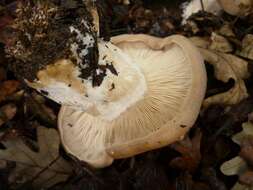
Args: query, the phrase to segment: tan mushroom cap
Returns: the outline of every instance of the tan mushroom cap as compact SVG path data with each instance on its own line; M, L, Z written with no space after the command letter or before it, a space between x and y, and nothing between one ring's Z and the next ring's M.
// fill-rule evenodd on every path
M147 88L144 97L128 108L116 118L110 121L92 115L86 112L75 110L67 106L62 106L58 119L58 124L62 142L66 150L81 160L83 160L95 167L104 167L110 165L114 159L125 158L170 144L183 138L185 134L194 123L198 115L206 89L206 73L202 58L197 49L193 46L189 40L182 36L176 35L162 39L145 35L121 35L111 38L112 43L118 47L131 58L134 63L138 64L145 77Z

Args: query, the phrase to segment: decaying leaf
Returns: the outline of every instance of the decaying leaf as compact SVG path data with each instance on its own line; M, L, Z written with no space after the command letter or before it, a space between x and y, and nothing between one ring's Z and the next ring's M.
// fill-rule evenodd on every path
M242 49L239 51L237 51L237 54L243 57L253 60L253 34L247 34L244 38L242 42Z
M253 124L250 122L245 122L247 123L243 123L242 126L243 130L239 133L238 133L232 137L232 140L236 143L240 145L241 145L241 144L245 138L249 138L247 137L252 136L253 138Z
M118 3L121 3L126 5L130 4L130 1L128 0L118 0Z
M244 173L247 169L247 165L246 161L244 161L241 157L237 156L230 160L223 163L220 169L222 172L224 174L228 176L235 175L239 175Z
M194 135L192 139L191 140L188 136L183 140L178 142L171 145L171 147L180 153L181 153L181 156L179 157L174 158L170 163L170 166L174 168L178 168L183 170L186 171L194 172L198 165L201 159L200 146L202 135L202 133L198 130L197 130Z
M15 116L17 109L17 107L13 104L9 104L2 106L0 109L0 126L2 125L9 120L10 120Z
M239 156L236 157L222 164L221 169L222 173L223 173L226 175L242 175L248 168L246 161L241 157ZM239 145L241 145L241 150L243 147L244 141L248 139L253 137L253 124L249 122L245 122L247 123L243 123L242 126L243 130L232 137L232 140ZM250 152L249 153L250 155Z
M229 23L224 24L219 30L218 33L223 36L230 37L235 37L235 35Z
M0 102L4 101L6 98L16 91L17 91L18 87L20 86L20 82L14 80L10 80L8 81L4 81L4 82L0 84Z
M233 187L231 190L253 190L253 187L248 186L243 184L240 184L238 181Z
M16 167L9 178L11 184L16 187L24 183L30 183L36 188L46 188L63 181L68 177L71 172L71 168L69 164L65 160L59 156L59 145L60 141L58 133L55 129L48 129L44 127L38 127L37 132L39 148L39 152L35 152L30 149L25 145L21 139L12 139L4 143L6 150L0 150L0 159L3 160L12 161L16 163Z
M253 136L247 135L249 136L245 136L245 139L242 141L241 146L241 150L239 155L246 161L247 161L248 164L252 166L253 164Z
M253 171L250 170L249 165L252 165L253 161L253 156L252 158L253 152L253 125L251 122L247 122L242 125L243 130L232 137L233 141L241 146L241 150L240 155L222 164L221 169L222 173L229 176L230 175L237 175L241 178L238 180L244 184L240 184L238 181L232 189L233 190L253 190Z
M243 184L247 184L245 185L252 186L253 188L253 171L249 171L251 170L247 171L242 175L240 176L239 181Z
M215 77L219 80L224 81L222 82L227 82L231 79L233 79L235 83L231 89L226 92L209 97L205 99L203 104L205 108L213 104L226 104L228 105L235 104L248 97L247 90L244 81L249 75L248 70L248 62L234 55L226 53L219 52L215 50L212 50L206 47L205 39L195 37L191 39L194 44L199 47L201 53L204 58L209 64L213 65L215 72Z
M237 134L233 136L232 140L241 146L240 156L248 163L248 164L253 165L253 124L250 122L246 122L248 123L243 123L242 128L244 129L239 133L237 133Z
M226 53L231 52L233 51L233 47L232 46L226 38L221 35L217 34L213 32L211 36L211 43L209 48L212 50L220 52L222 52Z

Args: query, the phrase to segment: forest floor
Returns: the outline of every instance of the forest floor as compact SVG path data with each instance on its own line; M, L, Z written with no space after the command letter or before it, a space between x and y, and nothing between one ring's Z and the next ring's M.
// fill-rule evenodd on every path
M108 36L112 36L125 33L143 33L161 37L177 34L184 35L193 41L203 54L208 76L207 92L202 109L196 122L185 139L166 147L125 159L117 160L109 167L97 170L91 168L86 164L68 156L60 144L57 128L57 116L60 106L31 89L15 77L9 66L11 62L6 56L4 49L8 32L3 29L15 18L16 1L2 0L0 4L0 190L12 189L27 190L31 189L70 190L162 190L248 190L253 189L253 70L253 14L241 18L222 13L219 17L203 11L192 16L185 25L181 24L181 1L175 0L137 0L128 5L111 0L104 1L101 5L105 15L104 22L108 28L105 32ZM42 144L47 141L59 146L59 151ZM53 149L53 155L48 155L49 149ZM47 138L51 137L51 141Z

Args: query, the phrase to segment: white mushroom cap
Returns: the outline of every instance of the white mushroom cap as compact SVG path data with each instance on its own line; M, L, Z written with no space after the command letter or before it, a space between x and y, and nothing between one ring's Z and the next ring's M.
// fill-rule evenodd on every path
M92 106L86 104L90 104L90 99L86 100L85 107L87 111L77 110L69 106L62 106L58 119L58 124L62 142L66 150L81 160L83 160L95 167L104 167L110 165L114 159L128 157L167 145L181 139L184 135L194 123L198 115L205 92L206 86L206 75L203 60L198 51L186 38L177 35L162 39L145 35L123 35L112 38L113 47L117 47L117 52L121 55L113 56L115 59L114 64L119 75L113 77L109 76L104 79L101 89L93 89L91 95L99 94L102 90L102 96L92 100ZM112 79L115 84L115 88L110 91L113 95L107 92L107 84L110 84ZM113 51L108 51L107 55L113 53ZM91 88L84 85L87 89Z

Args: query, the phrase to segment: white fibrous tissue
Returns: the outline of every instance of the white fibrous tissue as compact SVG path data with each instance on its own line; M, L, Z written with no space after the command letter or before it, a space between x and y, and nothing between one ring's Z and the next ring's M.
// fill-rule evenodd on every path
M182 18L183 18L182 23L183 24L185 24L187 19L193 14L198 12L202 10L201 1L201 0L192 0L191 2L187 2L182 4L183 13ZM221 12L222 8L221 7L217 1L218 0L202 0L204 7L204 10L207 12L213 13L213 14L217 15Z

